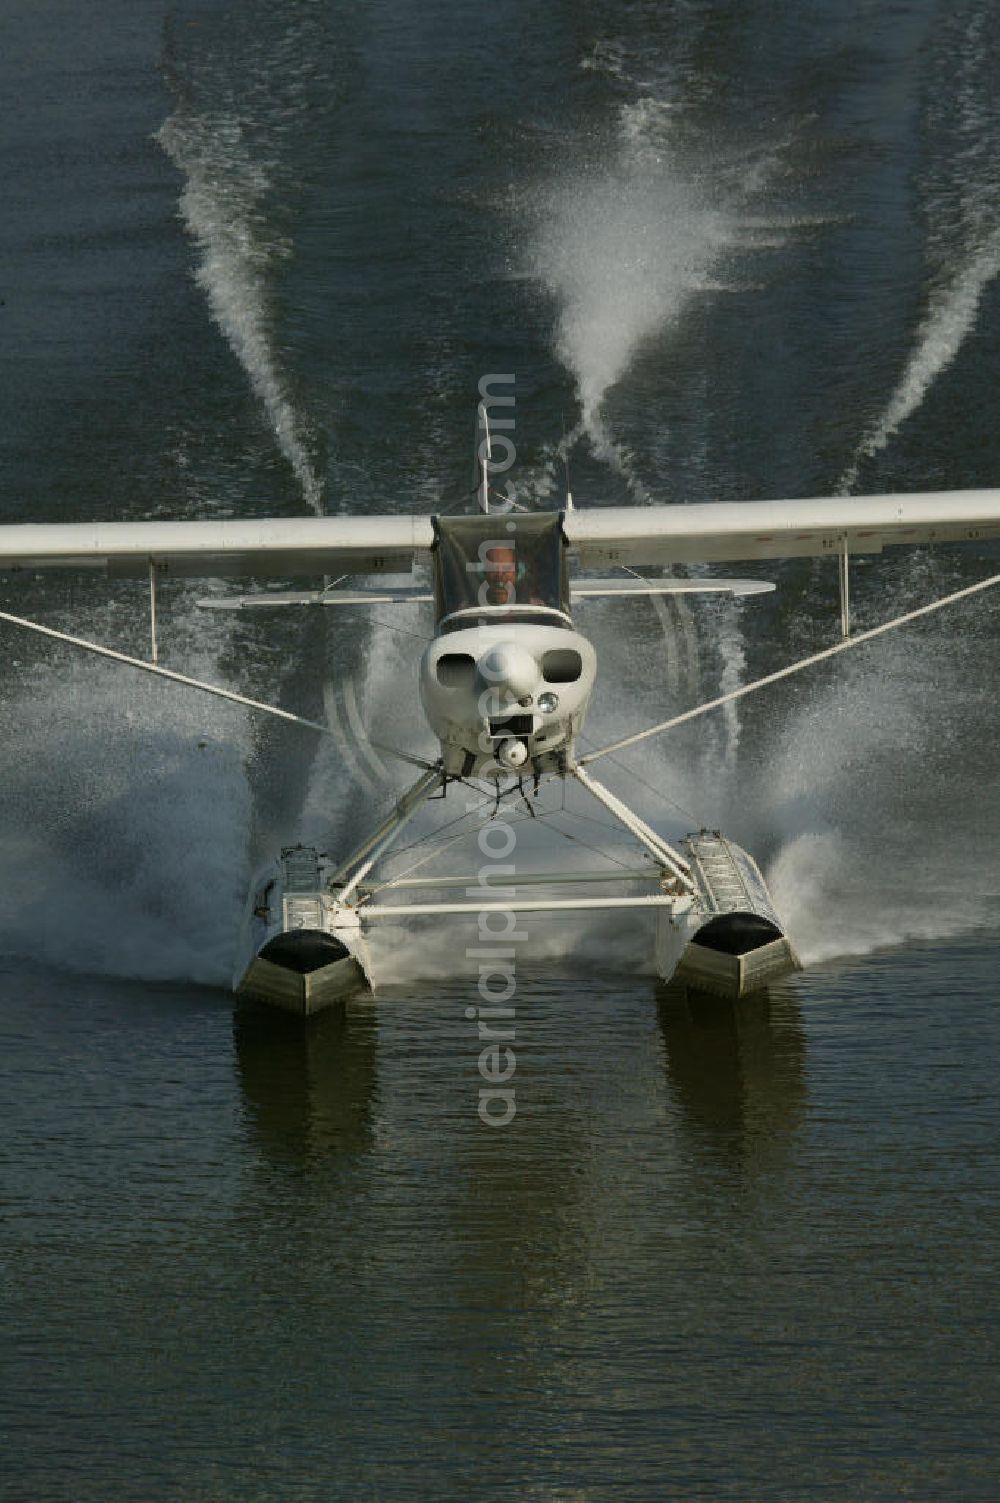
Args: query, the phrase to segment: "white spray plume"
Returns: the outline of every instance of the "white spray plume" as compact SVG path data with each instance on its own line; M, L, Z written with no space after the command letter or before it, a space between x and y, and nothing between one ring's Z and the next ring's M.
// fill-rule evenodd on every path
M704 205L693 187L661 165L638 159L625 170L624 159L604 174L585 173L562 184L549 197L533 250L533 268L558 301L557 352L576 380L584 425L599 441L604 435L598 412L606 393L625 373L644 340L677 320L706 281L731 241L728 217Z
M157 141L186 178L179 201L183 220L201 255L195 279L205 292L213 318L246 372L254 392L264 408L278 444L298 480L309 509L321 515L323 487L309 453L302 417L297 411L275 349L268 314L268 284L275 265L289 255L289 247L268 224L263 203L271 184L265 165L255 159L247 147L239 121L225 116L210 117L180 110L168 119L157 133Z

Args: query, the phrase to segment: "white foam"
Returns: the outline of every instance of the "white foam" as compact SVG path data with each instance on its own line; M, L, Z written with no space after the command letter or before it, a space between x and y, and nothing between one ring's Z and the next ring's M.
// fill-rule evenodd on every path
M982 893L995 885L999 855L997 822L983 802L974 753L981 740L995 737L995 714L977 686L977 664L968 650L968 621L953 618L946 627L889 640L840 660L835 673L811 683L757 751L761 772L740 790L756 808L753 823L775 850L766 872L777 907L805 961L866 952L918 937L924 940L968 932L985 921Z
M0 899L0 943L7 952L59 967L102 974L227 984L246 878L250 796L243 766L252 741L244 712L208 697L87 659L73 658L40 669L0 711L4 774L1 793L5 882ZM205 672L205 657L184 662L188 671Z
M906 879L914 874L901 871L901 880L895 883L889 874L867 864L864 848L832 830L805 833L784 846L770 866L768 876L772 897L805 965L846 956L859 956L912 941L950 938L975 928L983 919L982 904L961 901L953 891L943 897Z
M719 681L719 695L731 694L743 685L746 659L743 631L743 609L736 601L725 601L715 611L715 625L718 647L722 661L722 670ZM725 730L725 762L728 773L735 772L739 748L741 724L739 702L732 702L722 707Z

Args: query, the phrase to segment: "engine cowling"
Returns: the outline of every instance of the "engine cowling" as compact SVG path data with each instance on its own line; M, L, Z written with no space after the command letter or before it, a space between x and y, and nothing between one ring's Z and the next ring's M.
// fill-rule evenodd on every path
M429 725L440 740L446 771L469 776L525 770L541 772L554 769L580 730L596 678L596 655L590 642L573 629L538 624L501 622L449 631L436 638L425 652L420 665L420 694Z

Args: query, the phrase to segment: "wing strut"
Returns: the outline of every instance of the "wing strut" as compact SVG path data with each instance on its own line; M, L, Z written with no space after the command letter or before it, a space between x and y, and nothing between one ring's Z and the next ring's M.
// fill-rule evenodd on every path
M578 764L572 771L577 781L614 815L623 826L639 841L655 860L669 871L677 883L689 893L694 894L697 890L690 867L683 857L636 814L600 783L586 774Z
M691 720L833 657L853 647L859 646L897 628L1000 584L1000 574L995 574L857 635L846 637L834 646L807 657L764 677L646 729L590 753L579 759L578 767L582 767L603 757L622 750Z
M849 542L845 532L839 557L839 574L841 625L841 634L843 639L849 638L851 634L850 629L850 561Z
M301 726L306 729L328 735L336 734L330 726L310 720L294 713L221 687L163 667L154 662L136 658L92 642L1 610L0 621L33 632L113 661L160 677L182 685ZM424 760L371 742L374 747L388 755L428 770L433 766ZM155 636L152 645L155 653Z
M157 614L157 565L153 558L150 558L149 563L150 620L151 654L150 662L154 665L158 665Z

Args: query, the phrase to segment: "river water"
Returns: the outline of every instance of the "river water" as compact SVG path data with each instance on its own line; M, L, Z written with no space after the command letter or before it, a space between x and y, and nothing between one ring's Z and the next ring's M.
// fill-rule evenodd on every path
M7 1503L367 1500L995 1500L998 1492L998 898L996 604L987 596L603 765L607 782L670 833L720 824L759 856L807 970L735 1009L656 984L643 927L531 919L516 971L516 1118L501 1131L479 1121L475 991L462 930L399 929L379 945L379 995L307 1026L234 1004L227 989L240 906L253 862L284 839L339 845L405 782L356 732L426 751L412 678L429 624L416 606L381 620L238 619L196 608L206 586L165 585L160 643L165 663L332 723L325 742L191 692L139 681L6 628L0 698L0 1194L0 1497ZM109 0L87 17L66 0L14 0L0 21L2 521L459 510L469 504L476 385L488 373L514 376L517 461L508 480L523 504L559 504L568 475L578 506L992 485L1000 469L993 396L1000 373L998 40L987 0L552 3L287 0ZM779 564L776 594L733 604L586 606L602 669L587 738L596 746L833 642L839 625L832 564ZM148 648L141 586L56 575L4 580L3 607L141 654ZM875 558L855 570L856 621L866 626L997 568L986 550ZM517 825L520 859L588 858L611 834L555 791Z

